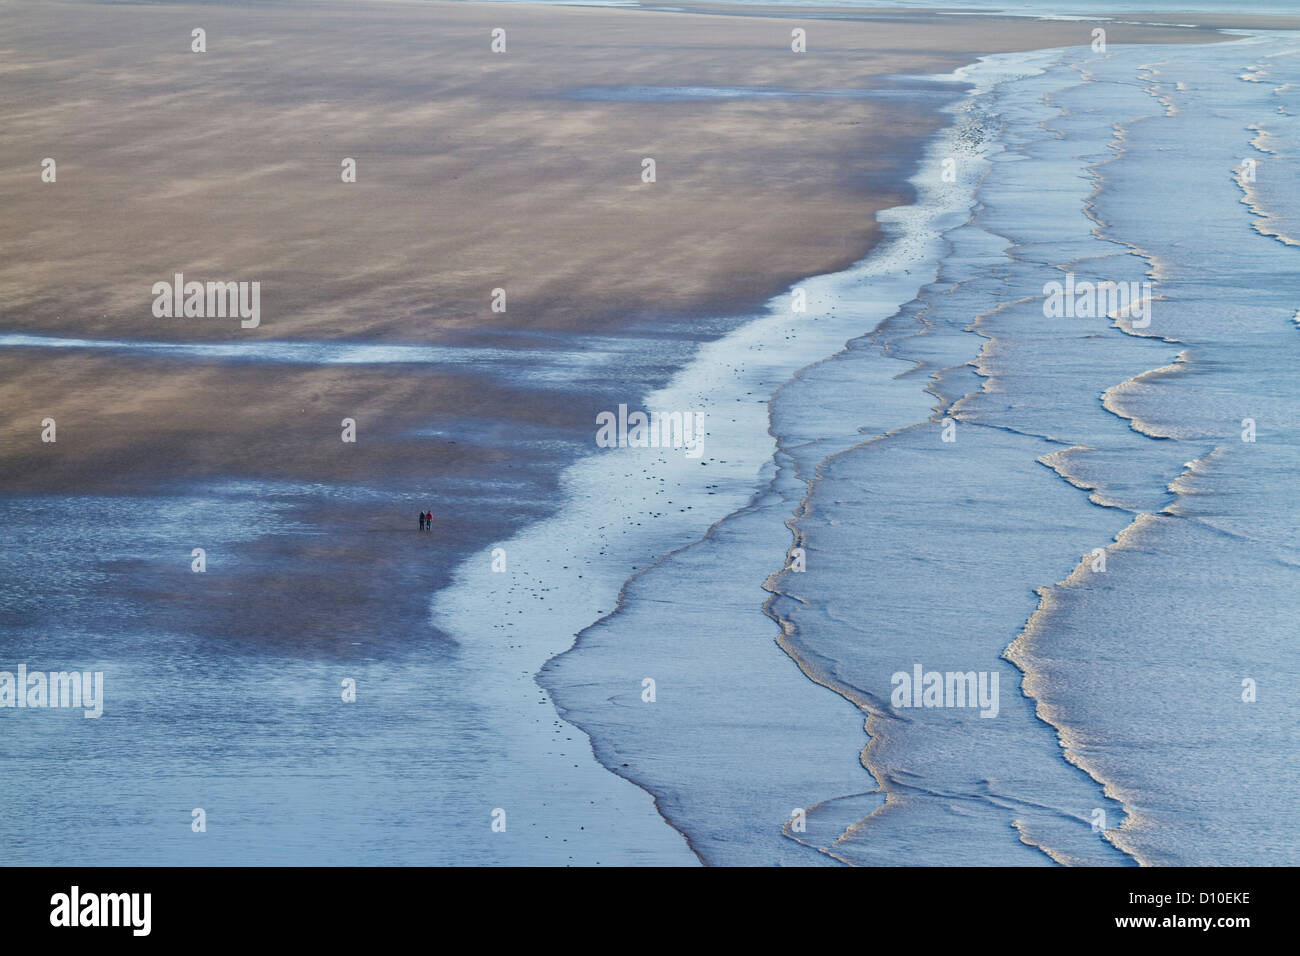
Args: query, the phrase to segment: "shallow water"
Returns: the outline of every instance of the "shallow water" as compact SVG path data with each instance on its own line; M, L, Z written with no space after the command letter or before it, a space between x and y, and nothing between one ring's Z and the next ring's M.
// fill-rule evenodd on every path
M1296 608L1295 473L1296 249L1254 228L1234 171L1260 128L1290 128L1285 103L1296 40L1280 35L1228 45L1069 51L987 58L987 76L956 129L937 142L917 180L919 206L882 215L895 239L870 260L884 275L856 270L815 282L818 321L852 315L866 335L789 379L770 404L777 449L747 505L625 588L620 612L587 631L544 675L562 708L591 734L604 760L661 796L661 807L707 860L744 860L733 833L739 819L759 862L779 826L723 781L769 779L767 750L831 738L834 729L764 721L761 742L739 747L722 731L741 714L764 714L775 694L745 697L777 631L738 661L730 637L762 631L753 583L715 570L750 568L754 547L781 556L755 526L759 515L784 516L807 555L807 571L778 573L769 612L784 622L783 643L807 675L860 708L833 720L867 721L862 773L845 789L790 788L786 803L811 810L799 840L834 858L859 864L1293 862L1300 856L1296 838L1278 826L1298 796L1281 759L1296 737L1296 656L1285 651ZM692 694L693 713L666 727L611 703L626 648L660 648L710 694ZM1069 271L1091 281L1156 282L1150 326L1134 328L1132 317L1046 318L1044 285ZM1000 707L993 720L970 708L895 708L891 675L923 668L999 675ZM950 156L979 182L976 209L934 188L940 161ZM1278 135L1260 177L1284 192L1295 168ZM1268 431L1251 444L1240 441L1241 419L1249 414ZM1268 85L1239 78L1258 60L1275 65ZM1267 700L1241 701L1246 677L1271 687ZM1275 231L1289 225L1286 203L1268 209ZM1177 371L1151 375L1183 355ZM732 828L716 821L720 802Z
M667 364L684 361L689 354L689 343L666 344L657 339L607 336L569 335L531 336L528 347L509 348L474 345L441 345L259 339L219 342L180 342L92 339L11 333L0 334L0 348L111 352L126 356L155 356L184 361L327 365L408 365L505 375L524 386L573 390L607 390L625 380L627 364L647 355L659 355L657 361Z
M629 406L704 414L704 450L573 447L567 435L536 434L518 439L583 457L563 474L557 511L464 560L416 628L375 617L373 631L314 654L250 645L275 623L224 640L183 617L194 590L285 573L256 546L310 533L297 511L308 498L363 508L392 491L231 482L155 498L6 498L0 571L6 666L105 671L105 713L6 711L0 759L9 788L0 830L13 861L44 862L53 845L76 841L88 863L1008 863L1297 863L1299 837L1281 825L1298 796L1288 761L1297 733L1295 470L1297 309L1294 100L1297 40L1272 35L1228 45L1054 51L990 58L960 74L978 85L921 163L916 205L881 213L888 238L864 264L801 284L808 311L793 313L789 295L727 336L666 355L662 340L599 338L570 349L253 341L197 345L0 337L0 347L103 349L186 361L407 362L520 369L534 387L625 389ZM1096 280L1156 282L1149 328L1110 318L1045 318L1043 286L1068 271ZM997 716L971 708L901 708L891 702L892 676L922 668L998 675ZM165 595L113 591L124 570L151 569ZM492 423L468 422L421 432L493 442ZM188 570L194 514L213 565L201 578ZM632 385L691 353L695 360L646 395ZM490 491L484 508L529 492L527 484ZM806 550L807 571L782 571L792 544ZM1257 154L1256 181L1243 183L1236 166ZM208 811L208 833L190 832L192 808ZM357 680L357 703L340 700L343 678ZM1240 441L1244 417L1255 419L1256 441ZM506 833L490 829L495 808L507 811ZM1257 682L1258 700L1241 701L1244 679Z

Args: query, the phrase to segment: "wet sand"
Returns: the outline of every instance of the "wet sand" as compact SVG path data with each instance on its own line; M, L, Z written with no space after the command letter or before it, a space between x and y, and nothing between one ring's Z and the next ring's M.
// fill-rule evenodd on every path
M593 416L661 383L685 344L713 337L802 277L834 271L862 258L878 235L873 212L911 198L905 180L938 120L934 92L915 88L904 97L834 96L657 98L660 87L774 88L809 93L896 87L893 75L946 72L981 53L1089 43L1090 24L839 12L832 26L816 10L758 16L488 4L378 3L243 7L57 3L0 5L0 117L6 134L0 144L0 331L138 341L317 340L461 342L536 333L538 349L582 349L579 333L660 335L675 347L630 358L622 385L593 390L580 378L538 390L507 374L402 365L293 367L261 363L194 361L108 352L7 349L0 352L0 494L152 494L240 479L301 486L299 517L334 538L329 549L288 542L259 544L265 567L313 569L295 588L249 584L195 616L192 601L176 619L204 632L279 634L297 644L362 627L377 612L417 619L454 560L551 508L557 470L590 447ZM261 325L248 330L231 318L155 318L151 286L180 272L188 279L261 282ZM422 541L417 574L396 571L410 556L387 535L415 535L414 511L427 505L440 514L436 548ZM1201 41L1206 31L1115 26L1109 41ZM138 567L119 567L105 587L163 596L167 587ZM322 504L324 485L391 493L391 500ZM643 101L599 99L627 87L651 87ZM342 418L358 420L358 443L340 442ZM793 28L808 30L808 53L790 52ZM341 182L342 158L357 160L357 183ZM206 30L207 52L190 53L192 28ZM40 441L44 418L57 420L58 443ZM42 158L56 159L57 182L40 181ZM491 52L491 30L506 29L506 53ZM656 183L642 183L642 158L656 159ZM506 289L506 312L490 311L494 288ZM555 439L522 447L512 439L540 432Z
M833 271L860 259L877 234L873 211L905 200L917 149L939 121L923 101L807 97L628 103L569 99L573 91L634 85L846 90L887 84L890 74L948 71L978 53L1088 42L1088 25L925 17L839 20L830 28L809 20L510 5L361 3L258 8L57 4L3 5L0 177L0 330L133 340L221 341L252 337L431 341L468 331L614 329L650 322L677 337L711 333L702 317L741 315L803 277ZM0 488L116 487L205 472L200 460L238 472L346 480L355 464L289 442L293 455L272 455L316 408L324 427L353 408L402 421L418 400L433 420L482 404L487 414L528 421L540 406L390 371L324 369L290 380L271 368L213 370L160 362L146 370L91 358L26 351L6 357L0 429ZM261 324L244 330L235 319L154 318L152 285L179 272L192 280L260 281ZM1203 31L1115 28L1110 40L1192 39ZM32 420L55 415L66 438L52 457ZM809 53L790 52L790 30L809 29ZM194 26L207 30L207 53L188 52ZM641 183L641 159L657 158L657 183ZM400 469L399 455L374 455L371 470ZM57 183L40 182L40 159L56 159ZM507 30L507 53L490 52L490 30ZM342 158L358 161L358 182L341 182ZM490 311L495 288L506 289L506 312Z
M487 571L488 549L558 508L560 469L592 448L594 412L637 400L665 380L696 342L717 336L792 282L860 260L877 236L874 211L911 198L903 182L936 124L935 98L916 87L905 95L600 99L629 86L891 91L895 74L945 72L986 52L1089 42L1090 24L872 14L829 24L810 11L779 17L432 3L249 7L0 3L0 204L0 332L89 337L128 343L115 349L0 348L0 563L7 571L0 623L12 659L105 665L113 691L104 733L30 721L11 749L19 837L51 819L101 862L322 862L364 847L387 861L685 862L687 851L639 792L591 760L591 741L562 719L534 676L572 632L552 625L554 644L537 638L559 602L525 552L511 551L512 578ZM534 363L329 364L200 358L129 348L129 342L271 342L288 340L529 348L561 369L548 379ZM262 321L155 319L150 287L179 271L193 279L262 282ZM459 565L500 580L505 596L449 637L429 603ZM221 822L197 851L187 821L196 792ZM806 697L781 697L802 718L841 702L800 682ZM653 516L624 511L594 534L612 537ZM609 576L634 572L609 564L599 541L578 557ZM823 737L792 773L834 746L851 778L852 750ZM487 829L489 810L510 806L510 843ZM1205 32L1139 30L1127 39L1201 40ZM338 706L339 676L358 678L359 704ZM86 752L106 756L93 789L82 778ZM790 29L807 26L809 53L789 53ZM489 30L507 28L508 53L490 54ZM188 53L191 28L207 29L208 53ZM57 158L58 183L40 183L39 160ZM339 181L342 157L358 159L358 183ZM642 157L658 159L658 182L640 183ZM416 511L437 513L433 534L416 532ZM207 573L191 572L191 547L207 548ZM494 287L508 289L508 312L488 310ZM340 442L342 418L357 419L357 443ZM58 442L39 441L45 417L57 419ZM636 346L602 352L596 334Z

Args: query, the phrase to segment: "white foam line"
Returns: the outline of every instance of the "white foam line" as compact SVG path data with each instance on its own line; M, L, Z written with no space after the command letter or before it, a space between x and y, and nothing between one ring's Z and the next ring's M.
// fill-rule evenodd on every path
M959 121L932 142L915 178L918 204L880 213L889 238L853 269L800 282L807 299L807 313L792 314L789 294L773 299L766 312L721 338L701 346L694 359L663 388L643 397L632 393L615 399L637 409L705 413L704 452L697 460L676 449L594 448L596 421L592 422L593 454L566 469L559 481L560 511L467 559L455 570L451 585L433 596L430 616L486 668L500 668L507 659L514 679L512 696L492 702L502 712L515 709L521 736L533 731L539 692L534 677L548 660L572 647L576 634L613 611L624 581L665 554L699 540L713 523L745 506L770 478L776 445L769 429L769 396L800 369L831 354L891 316L937 274L943 233L969 218L983 162L959 162L955 183L941 180L940 161L952 154L979 161L994 145L988 137L973 155L962 135L970 98L950 108ZM1003 79L1036 74L1052 55L1039 52L987 58L944 79L968 80L985 90ZM511 778L573 773L576 769L546 761L539 753L536 764L515 770ZM754 613L766 629L774 628L763 616L761 581L754 581ZM498 548L507 561L507 572L493 572L492 553ZM804 679L791 667L791 679Z

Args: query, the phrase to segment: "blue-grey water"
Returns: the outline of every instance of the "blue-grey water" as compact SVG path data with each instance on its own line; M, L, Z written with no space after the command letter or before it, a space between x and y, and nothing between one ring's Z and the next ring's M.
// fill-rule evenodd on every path
M769 411L776 452L748 503L626 586L621 611L592 628L544 676L565 713L591 733L605 762L648 788L708 862L773 862L780 818L805 809L804 829L782 834L831 858L858 864L1295 864L1300 844L1283 822L1300 795L1289 757L1300 729L1295 485L1300 456L1294 370L1299 360L1294 133L1300 42L1289 33L1217 45L1066 50L988 58L970 77L988 88L967 102L918 175L919 210L884 214L892 237L868 262L896 261L894 270L856 269L813 285L810 310L820 323L858 315L864 334L824 361L802 368L775 392ZM777 641L807 676L855 706L818 730L779 717L778 696L756 673L753 657ZM923 669L999 676L999 709L990 719L974 708L897 708L891 676ZM1140 316L1046 317L1043 292L1070 271L1080 280L1151 283L1150 323ZM793 753L843 732L846 721L860 729L861 773L836 791L772 761L773 734ZM689 681L689 716L613 705L632 654L643 671ZM946 158L977 183L974 203L955 203L938 185ZM754 587L758 554L769 559L772 624L761 620ZM782 570L777 548L803 547L807 570ZM902 273L925 281L885 308ZM727 730L748 720L763 729L742 742ZM1243 159L1254 159L1254 182L1244 182ZM1243 441L1244 419L1255 421L1254 441Z
M887 241L854 269L802 282L808 312L792 313L788 296L734 332L695 348L692 362L642 396L644 408L699 408L709 424L700 459L654 448L588 453L563 474L553 512L462 562L416 627L383 619L325 652L248 645L275 632L275 622L249 622L238 640L184 624L196 591L292 578L257 548L316 533L297 511L305 497L358 505L384 500L392 489L232 482L143 497L8 496L0 509L0 666L104 671L104 716L88 721L78 711L0 710L1 836L10 862L66 862L70 844L89 863L498 863L1211 864L1300 862L1300 838L1285 822L1297 799L1297 531L1295 504L1300 214L1297 194L1300 39L1266 33L1226 44L1064 50L990 57L960 77L975 84L916 172L917 204L881 214ZM650 380L664 343L597 338L565 351L263 342L240 347L3 337L0 349L102 349L175 362L446 362L486 375L517 366L535 388ZM1045 317L1044 287L1065 277L1152 283L1150 325L1122 317ZM897 708L890 678L916 666L998 676L997 715L970 708ZM483 507L529 490L499 475L482 481ZM162 591L116 590L125 573L164 569ZM207 548L210 570L190 572L190 544ZM783 570L792 545L805 551L806 571ZM207 833L190 829L193 809L206 811ZM356 681L357 701L342 701L342 680Z
M1141 14L1225 13L1224 3L1212 0L1077 0L1073 3L1050 0L944 0L943 4L928 0L787 0L775 5L763 0L709 0L706 7L781 7L850 8L875 12L937 10L959 14L1003 13L1023 16L1079 19L1119 15L1125 20L1141 21ZM1297 12L1293 0L1247 0L1231 7L1232 14L1271 15L1292 15ZM493 2L540 2L560 5L639 6L660 9L682 9L670 1L661 3L651 0L493 0Z

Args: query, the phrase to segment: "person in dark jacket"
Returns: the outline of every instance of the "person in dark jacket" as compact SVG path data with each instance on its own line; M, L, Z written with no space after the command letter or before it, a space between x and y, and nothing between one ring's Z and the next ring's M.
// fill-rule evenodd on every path
M426 516L425 512L421 511L419 515L419 529L424 532L426 525Z

